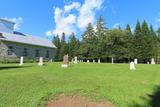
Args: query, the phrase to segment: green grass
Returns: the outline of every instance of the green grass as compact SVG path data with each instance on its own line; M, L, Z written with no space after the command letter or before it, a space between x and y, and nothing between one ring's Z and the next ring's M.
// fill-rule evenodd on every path
M148 95L154 93L154 88L160 85L160 65L137 65L137 69L135 72L129 70L129 64L89 64L85 63L77 64L73 64L68 68L61 68L59 63L48 63L44 66L40 67L35 64L26 64L22 67L18 68L17 64L0 64L0 107L35 107L43 100L48 99L48 95L50 97L57 95L59 93L64 93L68 94L77 92L90 97L94 99L94 100L98 100L103 99L111 101L116 107L130 107L135 104L146 105L148 107L147 102L149 100L143 100L149 98Z

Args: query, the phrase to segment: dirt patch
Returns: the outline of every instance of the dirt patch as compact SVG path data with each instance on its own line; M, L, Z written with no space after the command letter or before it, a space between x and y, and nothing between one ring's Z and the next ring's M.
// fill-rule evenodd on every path
M78 95L70 96L66 96L63 94L62 94L56 99L58 100L50 101L49 101L46 107L114 107L111 103L107 102L95 102L91 101L84 97Z

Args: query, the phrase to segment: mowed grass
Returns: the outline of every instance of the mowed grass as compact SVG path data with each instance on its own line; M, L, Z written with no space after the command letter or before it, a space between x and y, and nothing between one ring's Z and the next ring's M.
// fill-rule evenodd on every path
M40 67L35 64L25 64L24 66L20 67L15 64L0 64L0 107L36 107L44 98L48 98L48 95L53 96L59 93L65 93L67 94L79 92L96 100L101 100L101 99L109 101L113 103L117 107L131 107L137 104L144 105L148 107L147 100L149 94L153 94L155 87L160 86L160 65L137 65L137 71L129 71L129 64L99 64L87 63L73 64L68 68L61 68L61 63L46 63L45 66Z

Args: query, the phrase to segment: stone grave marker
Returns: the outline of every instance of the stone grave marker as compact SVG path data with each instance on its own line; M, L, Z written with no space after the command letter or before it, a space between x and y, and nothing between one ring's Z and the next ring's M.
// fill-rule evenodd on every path
M72 57L72 62L74 62L74 59Z
M69 66L68 55L64 55L63 58L63 62L61 66L61 67L66 68Z
M100 59L98 59L98 63L101 63Z
M112 64L114 64L114 58L112 56Z
M40 57L39 60L38 66L39 64L39 66L43 66L43 57Z
M138 64L138 59L136 57L134 60L135 65L136 64Z
M136 70L135 64L132 60L132 62L130 62L130 70Z
M23 65L23 59L24 59L22 55L20 58L20 65L19 63L20 66Z
M153 57L151 60L151 64L155 64L155 61Z
M78 59L76 55L74 58L74 63L77 64L78 62L78 60L76 59Z
M49 62L53 62L53 59L50 59Z
M89 60L87 60L87 63L89 63Z

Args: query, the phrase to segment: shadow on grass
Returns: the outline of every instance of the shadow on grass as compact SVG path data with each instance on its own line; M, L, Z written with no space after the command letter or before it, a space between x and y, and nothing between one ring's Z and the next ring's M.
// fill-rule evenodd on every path
M145 101L147 103L144 105L136 104L136 103L131 106L132 107L160 107L160 86L156 86L154 89L153 93L151 94L147 94L147 96L148 98L141 97L141 99Z
M0 66L0 70L4 70L11 69L24 68L31 67L33 66Z

